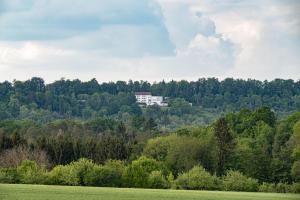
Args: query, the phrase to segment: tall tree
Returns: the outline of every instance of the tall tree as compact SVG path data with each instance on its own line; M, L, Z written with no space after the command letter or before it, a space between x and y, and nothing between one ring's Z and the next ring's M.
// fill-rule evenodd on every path
M217 170L217 174L220 175L224 174L225 169L225 165L228 158L234 146L234 139L229 130L229 128L225 119L226 118L220 118L216 123L214 128L214 132L217 142L217 153L218 157Z

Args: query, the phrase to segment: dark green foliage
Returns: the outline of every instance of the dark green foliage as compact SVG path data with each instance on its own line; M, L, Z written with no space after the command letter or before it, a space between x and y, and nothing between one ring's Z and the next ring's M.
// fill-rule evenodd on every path
M220 118L216 123L214 128L215 138L216 136L217 148L218 161L217 166L217 173L218 175L222 175L223 174L225 169L225 165L230 154L234 146L234 139L230 132L230 131L225 118Z
M252 110L264 106L268 106L281 116L285 116L295 110L300 110L300 86L299 81L276 79L272 81L243 80L228 78L222 81L215 78L202 78L196 81L189 82L184 80L180 81L160 82L151 84L144 81L127 81L129 82L121 81L105 83L98 83L96 79L85 82L78 80L68 80L62 79L49 84L45 84L43 79L35 77L26 81L4 82L0 83L0 120L9 119L31 119L40 123L48 122L60 118L67 118L94 119L100 117L118 117L124 114L128 114L132 116L142 114L148 118L154 118L159 125L173 129L182 125L193 124L197 123L206 124L220 116L223 112L236 111L245 108ZM170 108L162 109L158 107L147 108L145 112L136 104L135 100L134 93L139 91L148 91L155 95L159 95L169 97ZM272 127L274 122L274 117L267 109L263 109L254 114L254 118L258 119L263 115L266 123Z
M19 178L17 172L18 171L14 168L0 168L0 183L13 183L11 184L17 183L19 182Z

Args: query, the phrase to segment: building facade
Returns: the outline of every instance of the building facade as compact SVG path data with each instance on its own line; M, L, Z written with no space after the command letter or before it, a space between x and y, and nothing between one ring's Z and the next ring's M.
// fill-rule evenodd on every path
M169 105L165 102L164 103L164 98L161 96L152 96L150 92L136 92L135 95L137 102L137 103L142 104L148 105L146 106L153 105L165 106Z

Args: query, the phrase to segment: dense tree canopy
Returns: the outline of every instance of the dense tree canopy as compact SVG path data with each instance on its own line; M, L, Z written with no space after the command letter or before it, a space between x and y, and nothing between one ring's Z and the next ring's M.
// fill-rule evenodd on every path
M228 78L222 81L214 78L202 79L195 81L180 81L160 82L151 84L144 81L121 81L105 83L98 83L96 78L84 83L79 80L68 80L62 79L49 84L45 84L43 79L35 77L26 81L4 82L0 83L0 119L30 119L41 122L47 122L59 118L74 118L89 119L106 116L111 116L121 118L126 118L126 115L141 115L142 113L148 116L155 117L157 122L162 126L177 127L176 124L180 125L201 123L206 124L217 118L223 112L237 111L243 108L247 108L251 110L263 106L271 107L277 114L284 115L295 110L300 110L300 81L276 79L272 81L243 80ZM160 95L169 98L169 108L163 109L158 107L142 109L136 104L134 93L140 91L148 91L155 95Z

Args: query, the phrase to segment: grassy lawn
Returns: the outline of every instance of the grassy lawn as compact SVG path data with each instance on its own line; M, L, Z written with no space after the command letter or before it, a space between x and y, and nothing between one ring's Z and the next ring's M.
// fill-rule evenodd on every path
M207 191L189 191L167 190L132 189L105 188L87 187L50 186L32 185L16 185L0 184L0 200L170 200L208 200L280 200L284 199L295 200L300 200L300 195L292 194L278 194L256 193L221 192Z

